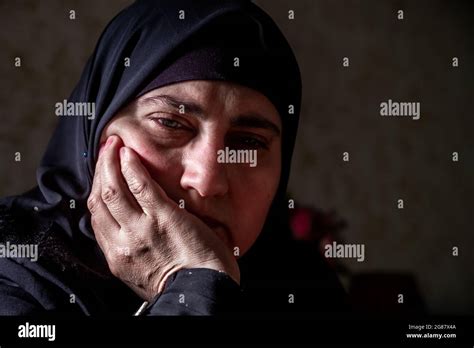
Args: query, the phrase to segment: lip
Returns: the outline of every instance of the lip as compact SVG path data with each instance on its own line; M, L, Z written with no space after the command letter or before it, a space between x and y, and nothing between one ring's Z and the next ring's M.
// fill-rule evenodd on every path
M197 217L201 219L204 222L210 227L213 228L222 227L226 227L224 224L217 220L207 216L203 216L197 215Z
M231 237L230 230L227 225L215 219L208 216L196 214L197 213L192 213L195 215L200 219L210 228L223 238L225 243L231 248L233 248L232 244L231 240L232 241Z

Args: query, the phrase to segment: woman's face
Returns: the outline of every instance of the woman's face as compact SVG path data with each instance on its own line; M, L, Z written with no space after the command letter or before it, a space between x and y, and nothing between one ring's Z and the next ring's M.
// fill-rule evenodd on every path
M114 134L120 136L126 146L132 148L139 156L153 178L175 202L200 218L214 230L224 230L226 243L242 256L255 241L261 231L278 186L281 168L281 122L277 110L267 98L255 90L231 83L218 81L187 81L155 89L136 99L117 113L102 131L100 143L105 142L108 136ZM233 159L218 156L227 146L229 155L235 150L251 150L239 159L248 160L256 153L256 163L228 163ZM217 228L219 222L224 228Z

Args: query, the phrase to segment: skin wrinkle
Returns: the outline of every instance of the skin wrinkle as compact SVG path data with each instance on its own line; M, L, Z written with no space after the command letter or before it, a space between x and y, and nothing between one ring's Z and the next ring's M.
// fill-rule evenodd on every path
M142 298L150 300L163 288L168 276L182 268L209 268L226 273L240 284L240 271L237 261L253 244L261 232L279 183L281 170L281 139L265 122L249 124L233 122L236 115L263 113L268 123L276 123L276 127L281 127L278 113L272 103L259 92L236 84L219 81L187 81L152 90L117 113L102 131L100 143L104 143L99 157L91 195L98 203L92 218L94 232L112 273L126 283ZM178 115L158 103L151 110L140 101L163 92L173 98L191 100L203 114L202 118L185 113ZM224 148L251 151L261 157L256 167L243 163L219 162L216 155Z
M247 114L272 115L267 120L281 127L278 113L272 104L258 92L232 83L216 81L189 81L160 88L150 92L128 105L107 124L102 133L101 141L105 141L107 135L114 132L120 134L130 130L135 135L149 140L146 145L135 140L129 140L126 135L121 137L140 154L142 161L154 179L163 187L170 198L177 203L181 199L185 199L185 207L221 219L230 224L232 241L240 248L241 255L251 246L260 233L270 204L276 191L280 172L281 140L271 131L265 129L261 131L272 141L271 156L259 151L257 171L264 170L269 173L259 180L262 184L254 184L254 189L249 191L244 198L239 192L250 183L239 178L249 170L245 164L217 164L217 152L212 150L225 146L225 131L233 126L226 121L240 113L239 107L243 105ZM179 146L174 147L154 139L156 130L144 120L146 113L153 112L153 108L160 108L160 102L152 102L153 107L143 102L159 94L174 97L178 100L192 101L202 109L210 110L203 120L187 115L177 115L186 119L197 128L197 134L185 140L183 145L178 138ZM236 216L245 216L245 211L249 209L248 203L257 207L268 206L257 211L258 216L250 216L251 224L239 228L235 222L241 220ZM208 172L198 172L192 168L204 158L211 168ZM199 182L205 182L206 187L213 187L215 191L199 191ZM253 127L249 127L248 132L254 132ZM186 179L179 183L176 178ZM134 122L123 122L127 118ZM244 199L248 204L242 204Z

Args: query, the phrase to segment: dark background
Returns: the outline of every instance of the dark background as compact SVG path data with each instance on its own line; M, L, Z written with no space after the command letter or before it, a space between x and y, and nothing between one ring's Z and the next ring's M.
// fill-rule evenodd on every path
M284 33L295 51L303 76L303 101L301 119L289 188L291 197L298 203L325 212L333 209L347 224L335 238L346 243L365 243L365 261L345 260L340 261L349 271L340 274L342 281L361 308L396 310L397 293L410 294L413 306L424 304L429 312L452 314L473 314L474 310L473 149L474 51L473 43L474 7L467 1L323 0L257 0L258 4L272 16ZM0 157L1 161L0 196L20 193L35 185L35 171L56 123L54 104L68 98L102 30L117 12L131 2L106 0L93 1L11 1L0 1L0 70L2 85L0 93ZM379 104L388 100L421 103L421 119L380 117ZM14 66L14 57L22 57L21 69ZM346 150L350 155L350 162L342 162L342 154ZM350 67L342 67L343 56L350 58ZM397 20L397 10L404 10L404 20ZM452 57L459 57L459 67L452 67ZM76 10L76 20L69 20L70 9ZM459 162L452 162L453 151L459 152ZM397 201L404 199L404 210L397 209ZM15 152L21 152L21 162L14 162ZM288 19L288 10L295 11L295 20ZM452 256L453 246L459 247L459 256Z

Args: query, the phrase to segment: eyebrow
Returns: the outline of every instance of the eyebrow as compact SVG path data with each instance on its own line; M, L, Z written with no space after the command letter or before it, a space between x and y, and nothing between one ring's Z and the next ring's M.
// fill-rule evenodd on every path
M185 111L189 113L195 114L196 116L203 117L204 115L204 111L202 107L198 104L190 101L183 101L169 95L154 95L141 100L140 103L146 103L146 104L150 103L154 104L157 102L167 105L176 109L178 109L182 106L184 106Z
M197 103L190 101L180 100L175 97L168 95L154 95L140 100L139 103L152 104L158 103L165 104L173 108L178 109L182 106L184 106L185 111L194 115L200 118L204 118L205 114L204 109ZM281 133L280 129L276 124L260 114L254 113L249 114L244 114L231 118L231 126L238 127L243 127L271 130L275 135L279 136Z
M260 115L256 114L249 114L247 115L240 115L236 117L231 120L231 125L235 127L240 127L257 128L264 129L272 131L275 135L279 136L281 132L279 127L274 123L270 121L266 118Z

